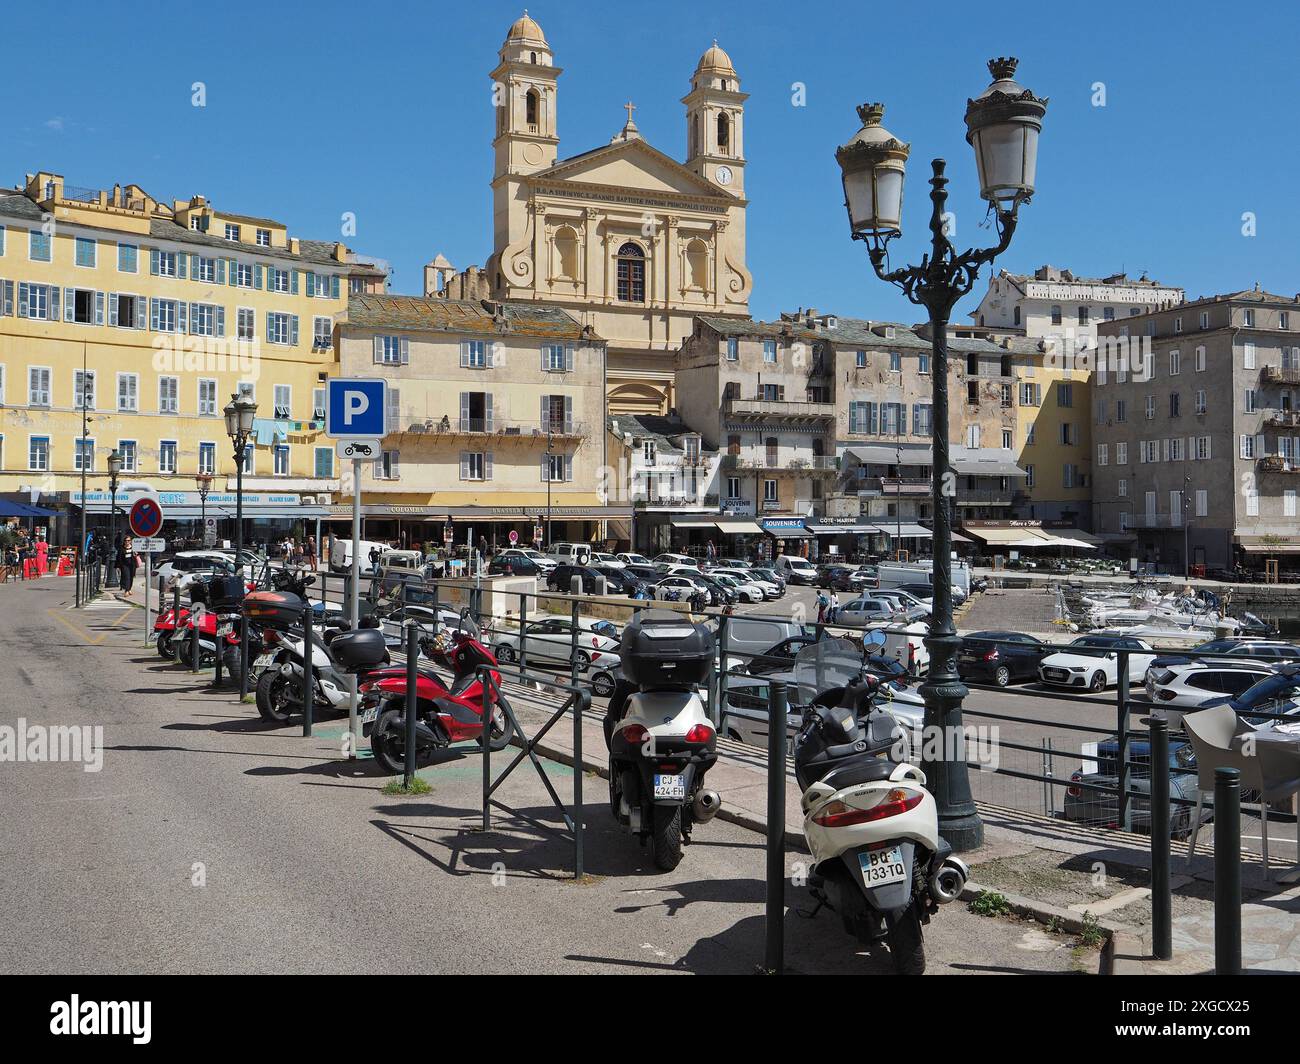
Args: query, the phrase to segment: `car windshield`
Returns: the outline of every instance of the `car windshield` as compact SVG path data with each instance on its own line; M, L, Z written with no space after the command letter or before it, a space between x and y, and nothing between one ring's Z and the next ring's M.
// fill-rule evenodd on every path
M801 702L809 701L818 693L832 687L843 686L860 676L863 664L863 657L857 647L847 639L824 639L801 648L795 656L794 672Z
M608 638L617 640L619 636L618 629L611 621L600 620L592 623L590 630L598 634Z
M1232 704L1235 709L1260 709L1272 702L1293 696L1300 688L1300 675L1271 675L1250 687L1235 699Z

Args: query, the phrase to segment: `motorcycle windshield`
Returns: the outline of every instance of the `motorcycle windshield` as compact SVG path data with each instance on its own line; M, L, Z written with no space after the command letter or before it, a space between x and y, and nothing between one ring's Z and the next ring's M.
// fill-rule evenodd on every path
M863 664L862 654L854 644L846 639L824 639L808 645L798 651L795 660L794 672L800 704L810 702L817 694L830 688L844 686L860 676Z

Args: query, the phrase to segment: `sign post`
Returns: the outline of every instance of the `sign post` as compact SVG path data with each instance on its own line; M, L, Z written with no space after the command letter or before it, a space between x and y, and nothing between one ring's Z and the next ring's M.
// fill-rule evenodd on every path
M152 640L152 607L150 595L152 594L152 558L154 553L162 553L165 549L166 543L164 538L141 538L135 544L135 549L146 556L146 572L144 585L145 611L144 638L144 645L149 646ZM160 589L159 594L159 613L162 609L162 593Z
M388 432L386 382L382 379L353 379L331 378L327 384L326 435L340 441L336 448L341 459L351 460L353 476L351 573L348 613L352 629L356 631L359 621L359 596L361 517L361 467L363 461L382 457L382 439ZM348 759L355 759L358 742L358 693L356 677L350 677Z

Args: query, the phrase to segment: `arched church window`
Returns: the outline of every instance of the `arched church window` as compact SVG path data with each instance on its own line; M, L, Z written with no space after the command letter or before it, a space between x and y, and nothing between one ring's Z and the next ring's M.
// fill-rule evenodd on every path
M727 114L723 113L718 115L717 124L717 144L719 152L728 152L730 149L730 122Z
M707 274L708 270L708 250L704 240L694 239L686 247L687 287L703 290L707 290L708 286Z
M645 303L645 256L641 248L633 242L627 242L619 248L617 255L617 299L624 302Z
M568 226L563 226L555 234L555 245L558 271L561 278L576 279L578 275L578 249L577 236L575 230Z
M526 123L531 127L536 127L538 123L539 106L540 102L538 92L534 89L530 89L527 93L525 99Z
M530 53L530 62L533 66L537 64L537 53L534 51Z
M690 156L694 156L700 153L700 116L697 114L693 116L691 128L691 133Z

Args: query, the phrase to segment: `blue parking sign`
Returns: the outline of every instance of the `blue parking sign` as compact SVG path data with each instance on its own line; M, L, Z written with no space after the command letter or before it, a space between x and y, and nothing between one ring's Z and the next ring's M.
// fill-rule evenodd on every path
M350 379L330 378L327 382L326 435L335 438L381 438L387 433L386 416L386 382L382 379Z

